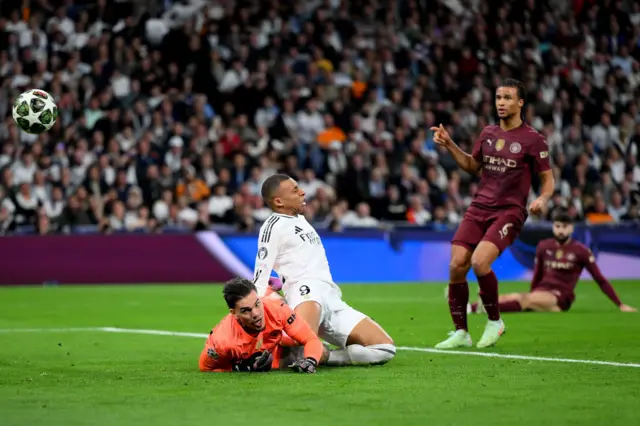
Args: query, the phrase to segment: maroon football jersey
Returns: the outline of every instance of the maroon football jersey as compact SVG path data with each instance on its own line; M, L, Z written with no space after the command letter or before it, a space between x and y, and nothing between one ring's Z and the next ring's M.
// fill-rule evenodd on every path
M601 289L613 303L620 307L621 302L613 287L601 272L595 261L595 257L589 248L578 241L570 240L562 245L552 238L539 242L536 251L536 261L533 279L531 285L531 290L540 289L557 290L568 296L572 300L576 299L574 291L584 268L586 268Z
M574 240L570 240L562 246L554 239L548 239L540 242L537 247L536 254L536 271L532 285L532 289L539 287L558 289L568 293L573 294L583 269L586 267L591 271L590 265L595 265L595 258L590 249L583 244Z
M475 160L482 164L482 174L478 190L471 204L496 209L518 207L526 211L526 206L533 173L538 173L550 170L549 154L546 140L541 134L526 124L506 132L496 125L492 125L485 127L475 142L472 154Z

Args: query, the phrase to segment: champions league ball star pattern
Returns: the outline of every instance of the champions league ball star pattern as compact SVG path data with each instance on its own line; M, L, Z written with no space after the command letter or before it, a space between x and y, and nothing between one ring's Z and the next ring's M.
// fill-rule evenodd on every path
M58 115L58 109L51 95L44 91L39 89L33 89L22 93L15 100L12 110L12 116L19 128L28 133L35 134L40 134L49 130L54 124Z

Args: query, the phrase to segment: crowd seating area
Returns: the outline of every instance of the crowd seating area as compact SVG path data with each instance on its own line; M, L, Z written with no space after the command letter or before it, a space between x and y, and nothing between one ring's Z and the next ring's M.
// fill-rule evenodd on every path
M346 227L376 227L402 223L442 230L458 224L477 187L477 179L459 170L450 155L435 145L429 127L443 122L459 145L468 152L483 126L495 123L494 88L501 79L515 76L527 86L526 120L548 138L558 187L547 212L564 205L576 219L596 223L640 220L640 3L632 1L354 0L173 1L3 0L0 7L0 234L134 231L159 232L174 229L202 230L221 223L240 231L253 231L270 213L260 198L261 182L275 171L295 176L308 195L307 219L320 227L338 231ZM55 96L61 114L52 130L36 137L19 131L11 118L12 99L21 92L37 86Z

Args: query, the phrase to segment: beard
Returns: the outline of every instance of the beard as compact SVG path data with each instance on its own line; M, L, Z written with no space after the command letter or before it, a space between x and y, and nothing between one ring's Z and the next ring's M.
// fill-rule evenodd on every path
M563 244L569 240L570 236L554 236L554 237L558 243Z

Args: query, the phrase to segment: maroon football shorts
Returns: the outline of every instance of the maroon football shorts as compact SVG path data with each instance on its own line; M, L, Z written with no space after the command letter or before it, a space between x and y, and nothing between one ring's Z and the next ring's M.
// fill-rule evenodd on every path
M558 306L562 311L568 311L570 308L575 298L574 294L564 289L558 288L541 286L537 286L537 287L531 290L531 292L541 291L545 291L551 293L556 297Z
M452 244L463 246L472 252L481 241L489 241L496 245L499 249L501 253L515 241L521 231L526 219L526 213L519 208L512 208L504 210L491 211L475 206L470 206L466 212L461 223L456 232L452 240Z

